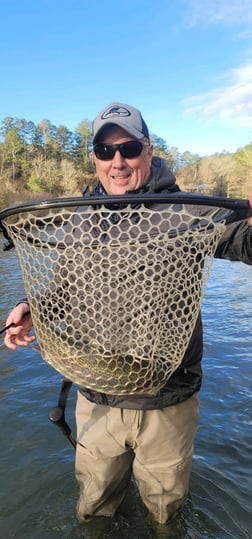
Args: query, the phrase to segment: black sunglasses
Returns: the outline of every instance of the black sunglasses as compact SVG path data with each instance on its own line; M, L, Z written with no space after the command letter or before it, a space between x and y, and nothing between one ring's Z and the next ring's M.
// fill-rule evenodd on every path
M119 144L111 144L101 143L94 146L93 150L97 158L101 160L112 160L117 150L118 150L123 158L127 158L132 159L138 157L141 153L143 149L143 143L139 141L130 141Z

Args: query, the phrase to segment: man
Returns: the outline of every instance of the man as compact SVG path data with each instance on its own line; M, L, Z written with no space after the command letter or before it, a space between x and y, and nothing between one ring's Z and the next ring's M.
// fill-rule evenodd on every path
M77 431L76 477L80 485L80 495L77 510L80 522L92 516L113 516L124 497L133 471L142 500L158 522L166 523L182 505L188 493L194 440L198 421L198 392L201 386L202 324L199 316L182 363L157 395L109 395L85 388L79 388L76 411ZM179 191L175 178L162 159L153 157L153 147L150 142L148 129L139 111L130 105L114 103L105 108L96 118L93 125L93 155L99 180L93 192L99 195L122 195L126 193L169 193ZM252 265L252 230L247 222L242 221L228 225L218 244L216 252L216 257L242 261ZM32 324L31 316L22 318L29 308L27 302L21 301L11 312L5 324L16 324L6 332L5 344L13 350L18 346L26 346L34 339L28 335Z

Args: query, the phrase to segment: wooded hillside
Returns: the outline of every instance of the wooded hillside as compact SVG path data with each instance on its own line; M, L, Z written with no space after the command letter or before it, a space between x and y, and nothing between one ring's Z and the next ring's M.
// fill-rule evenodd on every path
M92 147L91 122L85 118L72 133L64 124L56 127L48 119L42 120L37 126L29 120L7 117L0 123L0 207L40 198L51 197L80 195L84 185L90 184L95 181L95 170L90 154ZM155 134L151 134L151 139L154 146L154 153L164 158L175 174L182 190L223 196L247 198L248 194L252 192L252 143L231 154L227 152L206 156L193 155L189 152L180 153L177 148L168 146L166 142Z

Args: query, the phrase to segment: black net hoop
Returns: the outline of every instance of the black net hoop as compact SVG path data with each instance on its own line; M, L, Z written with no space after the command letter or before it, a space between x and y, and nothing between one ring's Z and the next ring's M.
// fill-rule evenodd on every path
M10 207L0 212L0 222L5 235L15 246L19 259L36 335L43 359L68 378L80 385L111 394L156 393L165 385L182 360L195 326L217 244L229 223L249 217L249 203L243 200L177 193L165 195L131 195L82 198L76 197L50 200Z

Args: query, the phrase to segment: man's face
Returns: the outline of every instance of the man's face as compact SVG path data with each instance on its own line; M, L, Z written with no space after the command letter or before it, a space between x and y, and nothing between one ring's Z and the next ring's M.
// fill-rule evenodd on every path
M149 176L153 149L152 144L144 147L141 153L138 157L132 158L125 158L120 154L119 150L116 151L114 156L111 160L107 161L100 160L94 155L96 167L96 171L100 181L107 194L116 195L122 195L129 191L138 189L145 183ZM124 130L115 126L108 126L102 133L99 139L99 143L105 144L118 144L130 141L136 140Z

